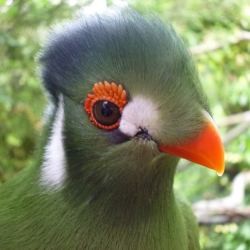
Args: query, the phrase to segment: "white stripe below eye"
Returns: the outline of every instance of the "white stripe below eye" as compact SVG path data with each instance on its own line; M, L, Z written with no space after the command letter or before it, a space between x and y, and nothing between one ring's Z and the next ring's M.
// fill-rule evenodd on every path
M41 173L41 184L50 187L54 189L60 189L62 186L65 179L66 174L65 163L65 155L63 145L63 134L62 136L64 117L63 98L64 97L60 96L59 106L57 110L55 121L54 121L50 138L45 148L44 159L42 166Z
M142 129L146 129L150 135L154 136L154 134L156 134L159 129L159 113L156 106L154 104L151 100L145 98L139 97L135 97L135 98L125 106L123 111L119 127L122 133L132 137Z

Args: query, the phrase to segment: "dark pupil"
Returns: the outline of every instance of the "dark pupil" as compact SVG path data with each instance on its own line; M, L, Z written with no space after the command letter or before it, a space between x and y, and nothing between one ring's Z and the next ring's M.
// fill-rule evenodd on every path
M110 107L108 101L103 101L103 106L101 110L101 112L103 116L107 117L111 116L113 112L112 107Z
M113 125L118 121L121 116L120 111L118 106L111 102L107 101L97 101L93 106L93 115L98 123L105 126L109 126Z

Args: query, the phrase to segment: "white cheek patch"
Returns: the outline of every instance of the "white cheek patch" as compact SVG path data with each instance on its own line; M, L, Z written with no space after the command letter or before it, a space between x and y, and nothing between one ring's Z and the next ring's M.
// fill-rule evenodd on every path
M133 100L126 105L123 110L119 128L121 132L127 135L132 137L142 129L143 129L147 130L150 135L154 136L154 134L156 134L159 129L159 113L156 106L150 99L144 98L138 96L138 97L133 98Z
M47 145L45 147L44 160L41 169L41 184L50 187L54 189L60 189L62 186L66 176L65 161L65 155L63 145L63 134L62 136L64 117L63 99L61 95L60 97L59 106L57 112L55 120L53 126L50 138Z

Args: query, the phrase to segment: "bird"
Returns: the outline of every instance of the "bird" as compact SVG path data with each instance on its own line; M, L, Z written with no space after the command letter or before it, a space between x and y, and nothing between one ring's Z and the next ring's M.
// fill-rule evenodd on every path
M109 7L105 13L83 13L51 30L38 55L38 74L49 101L43 116L43 129L38 137L33 163L1 186L0 191L0 249L7 250L17 249L22 250L69 250L200 250L198 226L190 205L178 190L174 190L174 178L179 160L183 158L216 171L219 176L224 173L224 152L220 135L212 117L211 109L192 56L182 39L178 36L170 22L164 23L155 13L140 14L132 8L119 8Z

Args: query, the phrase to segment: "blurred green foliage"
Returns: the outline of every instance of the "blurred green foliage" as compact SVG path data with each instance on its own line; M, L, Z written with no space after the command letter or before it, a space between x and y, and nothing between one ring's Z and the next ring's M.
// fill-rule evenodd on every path
M5 181L26 166L30 164L36 135L41 127L41 117L45 102L45 98L36 73L36 57L40 48L40 44L44 39L51 24L55 24L56 20L60 21L71 18L73 12L82 6L78 5L70 6L68 1L31 0L27 1L18 0L16 1L9 0L7 1L0 1L0 11L1 15L0 30L0 56L1 60L0 77L0 157L0 183Z
M0 28L0 56L1 60L0 77L0 183L4 182L10 178L16 173L31 163L35 140L42 125L41 116L46 100L36 74L36 56L50 26L71 18L72 14L86 4L91 4L92 1L55 0L51 1L45 0L9 0L5 1L0 0L0 11L1 15ZM164 21L170 20L177 31L194 54L194 58L201 76L201 80L210 100L215 119L233 114L250 110L250 73L249 69L250 61L250 40L239 38L243 31L250 31L250 0L192 0L188 1L182 0L130 0L129 4L142 13L151 10L158 13ZM225 149L226 155L226 170L224 176L220 179L213 171L193 165L177 173L174 185L192 202L205 198L223 197L230 192L231 181L237 173L250 168L250 128L228 144ZM209 250L245 250L250 249L250 229L249 220L239 224L233 223L222 225L201 226L201 248ZM219 127L223 137L232 126ZM200 45L204 45L202 53L198 51ZM250 199L248 192L246 199L246 206ZM110 6L113 1L107 1ZM213 50L215 44L218 48Z

